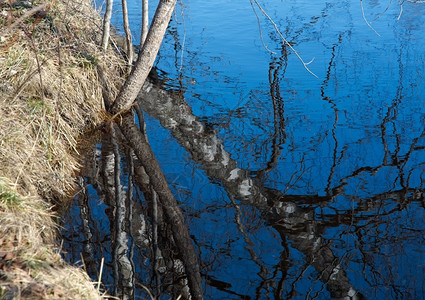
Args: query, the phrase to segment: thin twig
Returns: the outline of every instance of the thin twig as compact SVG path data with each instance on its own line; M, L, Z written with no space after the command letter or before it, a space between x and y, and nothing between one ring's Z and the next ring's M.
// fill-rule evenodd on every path
M44 104L45 101L45 93L43 81L42 77L41 66L39 59L38 54L33 36L32 35L32 31L31 33L26 30L24 30L25 33L29 39L31 43L32 48L34 52L38 72L39 76L40 85L41 95L41 99Z
M360 1L361 9L363 18L367 25L380 37L381 37L379 33L373 28L366 18L364 11L363 5L363 1L361 0Z
M147 291L148 294L152 300L155 300L155 298L146 286L142 284L139 283L135 283L138 285L143 288L143 289Z
M119 116L120 116L129 110L133 107L138 105L138 102L137 101L127 107L124 108L118 112L108 119L107 123L109 123Z
M269 52L273 54L277 54L276 53L270 50L265 44L262 33L261 26L260 18L259 17L256 10L255 11L255 7L252 1L253 0L250 0L251 6L256 16L259 30L260 38L264 48Z
M46 3L45 4L38 6L26 12L18 19L12 24L9 27L8 25L7 31L10 31L19 25L26 19L39 11L44 9L45 8L50 4Z
M104 263L104 257L102 257L101 262L100 270L97 286L97 292L99 293L101 281L103 269Z
M82 251L81 253L80 251L80 256L82 264L83 269L86 273L87 271L87 270L85 262L83 255Z
M267 19L271 22L274 27L276 31L284 42L291 50L297 57L303 65L304 68L311 74L315 77L318 78L318 76L309 69L307 65L311 63L314 59L314 58L309 62L308 63L304 62L304 61L299 54L293 47L286 39L280 31L277 25L273 20L266 12L262 7L257 0L250 0L251 2L254 1L263 14L263 15L267 17Z
M403 10L403 2L399 1L400 7L400 11L398 17L397 16L397 21L399 21L401 17Z

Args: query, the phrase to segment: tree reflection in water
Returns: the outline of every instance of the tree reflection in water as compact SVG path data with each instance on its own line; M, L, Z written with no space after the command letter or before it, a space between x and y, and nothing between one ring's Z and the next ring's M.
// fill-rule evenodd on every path
M425 291L424 157L425 141L422 72L424 68L423 55L419 53L422 35L417 35L423 22L418 13L405 12L397 27L388 26L387 38L373 44L347 1L308 3L307 7L319 14L310 20L306 13L285 5L280 15L290 20L284 31L294 45L305 53L320 47L318 65L323 62L323 81L315 85L289 67L287 49L270 35L270 41L280 53L269 58L268 84L265 89L249 86L247 93L235 109L210 103L231 89L243 89L244 83L230 78L239 71L230 64L224 73L212 61L209 52L202 47L185 52L190 68L183 74L192 74L197 80L216 81L225 87L207 95L212 85L198 82L199 87L190 90L183 81L162 77L145 84L139 98L140 109L136 109L138 129L128 117L117 124L126 124L138 138L134 142L115 125L106 129L99 146L87 161L80 184L81 188L64 226L64 247L68 261L82 261L89 274L97 280L101 262L105 258L102 281L109 293L128 299L149 298L149 294L163 298L188 298L190 290L197 290L201 283L205 299L321 299L354 297L372 299L422 299ZM175 70L181 70L180 52L181 44L177 25L172 23L164 46L174 49ZM169 189L158 165L152 164L153 157L146 139L148 134L173 194L167 193L168 203L158 193ZM162 126L144 133L144 112L152 125L157 119ZM192 112L192 106L212 106L201 112L201 119ZM232 32L236 18L228 29L220 22L220 30ZM180 231L169 219L173 216L180 221ZM206 36L199 44L215 43ZM203 1L201 6L218 5ZM224 97L223 103L237 101ZM137 154L142 149L151 156ZM152 166L151 176L144 170Z
M417 166L409 166L409 159L422 150L423 133L412 141L408 151L401 155L399 141L395 142L394 153L390 153L386 133L393 115L397 113L397 101L389 108L381 126L385 155L381 165L362 165L345 175L335 186L334 171L330 172L325 195L299 195L266 186L268 173L274 169L286 139L283 102L279 96L279 86L273 74L278 69L274 63L270 70L271 93L275 110L270 159L263 170L253 171L241 168L226 150L217 134L191 113L191 109L182 96L163 89L157 83L147 82L139 98L141 108L152 117L157 118L216 186L223 189L222 198L210 203L200 201L191 203L164 202L163 196L166 183L157 165L152 168L153 155L145 155L149 149L144 129L143 114L138 110L139 128L133 122L133 116L127 116L121 122L121 128L113 123L102 137L101 145L87 162L81 183L81 190L71 211L72 220L65 223L64 248L70 261L84 261L84 266L93 278L97 278L102 256L106 261L102 279L108 292L126 299L138 299L147 295L146 288L154 295L188 298L192 290L198 289L197 276L201 275L204 296L211 299L224 298L262 299L267 298L312 298L379 297L400 297L417 298L423 287L423 257L424 237L422 180L415 186L409 182L417 177ZM383 191L369 195L363 194L364 187L353 191L353 185L365 185L382 171L396 180ZM294 170L289 183L296 185L306 171L301 160L299 170ZM146 167L151 167L156 177L152 180L146 173ZM342 160L334 154L333 171ZM172 217L181 220L184 214L185 222L173 221ZM138 139L131 141L131 135L138 135ZM418 266L413 265L417 258Z

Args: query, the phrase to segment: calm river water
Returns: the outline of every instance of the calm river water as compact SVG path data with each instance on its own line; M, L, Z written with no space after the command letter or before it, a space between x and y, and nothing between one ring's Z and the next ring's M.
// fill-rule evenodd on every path
M276 25L269 21L256 6L254 11L249 0L183 1L177 7L158 57L154 83L146 86L140 98L148 139L183 214L199 261L204 297L208 299L380 299L425 299L425 76L425 5L386 0L346 1L266 0L259 2ZM184 267L174 244L169 225L153 212L148 188L135 185L137 161L130 149L106 135L94 149L81 181L81 189L70 211L64 216L63 247L69 262L84 264L90 275L97 281L103 257L102 282L109 293L127 299L150 299L149 293L167 299L187 296ZM133 34L138 44L140 20L140 1L128 0ZM276 27L293 46L317 78L308 72L292 50L283 43ZM119 191L125 199L120 203L109 195L108 187ZM118 5L112 22L118 27L121 21ZM111 163L122 167L120 171L109 168ZM152 14L157 1L152 1Z

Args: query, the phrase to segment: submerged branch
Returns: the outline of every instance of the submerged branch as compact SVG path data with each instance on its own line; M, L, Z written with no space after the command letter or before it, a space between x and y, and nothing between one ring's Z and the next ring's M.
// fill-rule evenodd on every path
M276 53L272 51L265 45L262 33L260 19L258 15L256 10L255 9L254 3L251 1L250 1L252 9L253 9L254 13L256 16L259 29L260 38L264 48L269 52L273 54L277 54Z

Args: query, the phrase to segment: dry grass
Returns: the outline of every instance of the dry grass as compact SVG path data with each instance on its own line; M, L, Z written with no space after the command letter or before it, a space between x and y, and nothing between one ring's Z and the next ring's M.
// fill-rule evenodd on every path
M56 231L50 207L38 197L24 196L18 195L12 184L7 184L4 179L0 183L0 242L1 246L0 255L0 298L12 299L16 298L25 299L102 299L88 277L81 269L67 265L62 260L58 250L54 247Z
M65 0L51 5L47 13L47 17L30 19L12 32L7 31L6 25L0 33L5 45L15 36L20 37L3 50L0 56L0 74L1 82L0 93L0 174L7 174L7 178L15 178L15 182L23 186L34 185L42 196L56 197L60 198L69 191L73 181L74 171L78 169L78 164L74 157L77 137L87 130L87 126L93 126L101 122L102 100L102 86L98 84L96 68L98 64L105 70L104 74L110 74L109 86L114 87L118 72L122 67L112 51L105 55L96 44L99 20L95 19L89 3Z
M55 245L57 231L55 227L53 210L61 210L73 193L75 176L80 167L77 152L83 133L103 122L104 112L102 96L103 87L97 73L98 65L103 69L106 81L113 97L121 83L121 75L125 69L125 62L111 50L105 54L97 44L100 39L100 19L87 0L49 0L35 5L47 4L42 12L34 13L22 8L17 9L2 5L0 19L0 178L0 266L0 298L61 299L95 299L99 297L87 276L79 269L68 266L62 262Z

